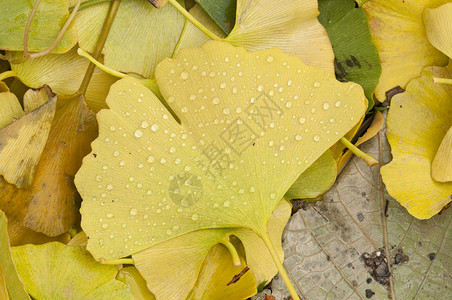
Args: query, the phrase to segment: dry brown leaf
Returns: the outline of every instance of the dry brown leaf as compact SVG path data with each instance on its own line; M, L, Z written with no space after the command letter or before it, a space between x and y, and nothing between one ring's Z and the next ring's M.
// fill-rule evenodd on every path
M33 183L30 189L23 190L11 185L0 179L0 192L3 196L0 200L0 208L5 211L8 217L17 219L23 225L33 230L44 233L49 236L57 236L66 232L80 220L78 210L80 203L80 199L73 182L74 175L79 168L83 157L90 152L90 143L97 135L97 123L93 112L89 110L83 97L58 97L57 108L50 132L48 140L38 165Z

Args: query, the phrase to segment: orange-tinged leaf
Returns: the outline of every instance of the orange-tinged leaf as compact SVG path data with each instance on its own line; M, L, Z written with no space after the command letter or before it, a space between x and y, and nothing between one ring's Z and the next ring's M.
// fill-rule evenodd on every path
M83 97L58 97L56 113L51 127L49 137L38 165L32 186L28 189L18 189L12 185L0 179L0 191L2 195L0 206L7 215L18 220L23 225L33 230L44 233L50 236L56 236L66 232L77 223L79 219L78 208L80 204L80 199L73 182L73 178L81 164L82 157L90 151L90 143L97 135L97 123L93 112L89 110Z

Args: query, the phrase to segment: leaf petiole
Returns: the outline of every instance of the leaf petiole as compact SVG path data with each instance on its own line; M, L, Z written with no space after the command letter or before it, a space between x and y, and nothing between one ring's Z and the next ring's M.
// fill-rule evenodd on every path
M300 298L293 285L291 282L289 277L281 261L280 260L275 248L268 235L268 233L263 234L265 235L260 235L267 247L279 272L279 273L285 284L293 300L300 300Z
M370 154L365 153L358 148L344 137L343 136L340 140L343 145L347 147L350 151L369 165L369 166L378 165L379 163L376 159L369 155Z
M447 84L452 85L452 79L446 78L433 77L433 79L434 83L445 84Z
M213 40L222 41L222 39L212 32L206 27L192 16L186 9L177 2L177 0L171 0L167 1L169 2L182 14L195 26L206 35Z
M241 264L241 262L239 256L235 247L230 241L228 237L224 237L220 242L222 244L228 249L232 257L233 262L234 266L240 266Z
M125 264L134 265L134 260L131 258L127 258L112 260L106 260L102 258L100 258L99 261L99 263L109 265L114 265Z
M13 71L9 70L11 71L6 71L2 73L0 73L0 81L4 81L2 80L12 77L16 77L17 75L17 73Z

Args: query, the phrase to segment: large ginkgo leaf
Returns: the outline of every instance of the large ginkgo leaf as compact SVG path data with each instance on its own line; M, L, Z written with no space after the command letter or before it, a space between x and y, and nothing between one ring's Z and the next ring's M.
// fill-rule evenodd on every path
M392 100L387 121L388 132L387 136L392 150L393 160L381 170L382 177L390 194L407 209L410 214L419 219L428 219L436 214L452 200L452 182L438 182L431 176L432 162L447 132L452 125L452 86L433 83L433 76L448 78L452 78L452 74L450 69L445 68L431 67L424 69L422 76L410 81L405 92L395 96Z
M184 18L171 4L159 9L154 8L147 0L127 0L121 2L104 47L102 51L105 65L116 70L128 73L135 73L147 78L153 77L155 67L164 57L171 57L178 41L184 25ZM75 26L78 34L80 47L88 52L93 52L101 31L102 26L111 3L106 2L87 7L78 13L75 20Z
M260 238L276 261L278 256L269 235L268 222L283 195L300 174L334 143L357 123L366 110L367 102L360 87L353 83L339 83L332 76L318 68L304 65L299 58L287 55L277 48L252 53L221 42L208 42L201 48L187 48L180 51L174 60L166 59L156 68L156 79L162 94L183 123L178 124L155 96L135 78L124 78L113 85L107 98L108 110L103 110L97 115L100 126L99 138L92 143L93 153L86 157L76 177L76 185L84 200L82 204L82 227L89 237L88 248L95 258L113 259L127 256L161 243L203 229L223 231L228 228L240 228L252 231Z
M437 7L445 3L450 2L450 0L416 0L410 1L388 0L373 0L365 3L363 7L367 15L373 40L378 50L380 56L382 71L381 76L375 91L377 99L381 101L385 101L385 93L389 90L398 86L404 88L408 81L415 77L420 76L422 68L429 65L447 65L447 57L431 45L427 38L423 21L422 16L424 9Z
M28 47L29 51L42 51L50 47L57 36L62 26L66 21L69 16L68 5L68 1L60 0L42 0L39 5L30 26L28 38ZM15 51L23 51L23 46L24 34L29 16L32 12L33 6L36 1L18 0L4 0L0 2L0 10L2 13L0 20L0 49ZM62 39L52 52L61 53L68 51L76 44L77 38L74 27L71 24Z
M426 29L427 36L432 45L441 51L452 59L452 3L448 3L434 9L426 9L423 16Z
M236 24L233 29L225 40L236 46L241 46L251 51L266 49L273 47L278 47L286 54L298 56L305 64L319 66L326 71L334 75L334 67L333 63L334 55L327 32L317 19L319 14L317 0L312 0L300 1L284 0L277 3L272 0L237 0Z
M53 242L42 245L25 245L12 248L13 260L16 266L19 276L23 280L26 291L35 299L134 299L127 285L115 279L117 272L116 266L102 265L95 261L89 253L83 247L77 246L67 246L57 242Z

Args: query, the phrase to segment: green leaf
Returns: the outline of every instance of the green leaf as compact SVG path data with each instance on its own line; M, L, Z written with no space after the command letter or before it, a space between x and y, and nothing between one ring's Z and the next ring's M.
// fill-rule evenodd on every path
M65 298L74 299L134 299L127 285L115 279L118 270L115 266L103 265L95 261L89 253L83 247L77 246L67 246L58 242L53 242L48 244L38 245L25 245L12 248L13 259L20 277L23 281L26 289L31 296L36 299L61 299Z
M42 0L39 5L30 27L28 42L28 49L35 52L42 51L51 46L69 15L68 6L68 1L60 0ZM23 51L23 46L24 34L28 18L36 1L18 0L2 0L0 3L0 10L2 13L0 20L0 49L15 51ZM63 38L57 46L52 52L57 53L62 53L71 49L77 43L77 37L74 26L70 25Z
M285 199L295 199L316 198L329 190L336 180L337 170L337 164L330 151L327 151L318 159L304 172L299 177L285 194Z
M373 104L373 93L377 85L381 72L381 67L378 52L372 41L366 15L362 8L355 8L355 4L354 0L339 1L319 0L319 7L320 13L319 20L326 29L332 44L335 57L335 68L336 78L341 81L352 81L360 84L363 88L369 103L368 109L372 108Z
M237 2L236 0L195 0L207 13L223 31L226 35L230 33L235 24L235 18Z

